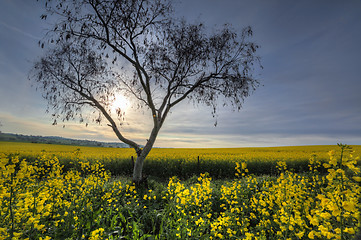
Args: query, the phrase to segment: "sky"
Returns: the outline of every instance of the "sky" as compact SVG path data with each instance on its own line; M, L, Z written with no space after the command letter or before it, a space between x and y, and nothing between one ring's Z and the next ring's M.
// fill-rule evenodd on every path
M206 27L213 28L228 23L237 30L250 25L254 33L253 40L262 47L258 51L263 69L256 69L255 76L262 84L245 102L241 111L233 111L228 108L219 108L217 119L212 118L211 109L204 106L194 106L186 101L174 109L161 130L155 145L157 147L250 147L336 144L341 142L352 145L361 145L361 0L317 0L290 1L286 0L184 0L175 3L175 15L184 17L190 21L203 21ZM116 136L106 124L86 126L77 122L69 122L53 126L51 116L45 112L46 102L28 79L29 72L34 62L45 52L37 44L50 26L39 17L43 12L43 4L34 0L0 0L0 132L31 135L54 136L112 142L117 142ZM129 109L126 121L121 130L125 136L136 141L140 144L144 144L150 133L150 120L147 114Z

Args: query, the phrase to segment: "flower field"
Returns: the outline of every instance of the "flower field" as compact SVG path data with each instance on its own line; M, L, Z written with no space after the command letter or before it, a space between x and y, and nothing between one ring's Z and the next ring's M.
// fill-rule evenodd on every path
M211 149L207 148L199 149L167 149L153 148L144 164L144 173L149 176L153 176L167 180L171 177L176 176L182 179L186 179L194 175L198 175L207 171L213 179L217 179L232 178L235 174L236 162L242 161L246 163L250 174L261 175L274 175L278 173L277 166L277 161L285 161L289 169L294 172L301 173L308 170L308 159L313 156L321 161L327 161L328 157L328 152L336 148L336 146L306 146L284 147L252 148L215 148ZM100 162L106 170L110 172L112 176L121 175L125 175L130 176L133 168L131 157L136 158L134 150L130 148L109 148L59 145L7 142L0 142L0 152L17 156L21 159L24 158L29 162L33 162L44 153L55 156L59 159L64 171L78 166L73 165L77 159L89 162ZM361 145L352 146L356 156L361 156Z
M208 166L212 167L225 165L231 167L233 175L224 180L212 179L212 173L200 173L182 181L179 177L172 177L163 182L149 179L147 188L136 188L127 178L111 177L110 172L106 170L105 163L114 161L118 158L128 162L132 154L131 149L104 149L68 146L4 143L0 143L0 239L266 239L353 239L357 233L360 226L360 146L353 146L351 150L347 145L332 146L236 149L153 149L149 162L163 162L163 166L182 163L182 171L195 168L202 170ZM258 175L255 166L263 167L270 163L275 166L274 175L264 175L262 171ZM295 164L302 162L302 169ZM210 165L211 160L219 164Z

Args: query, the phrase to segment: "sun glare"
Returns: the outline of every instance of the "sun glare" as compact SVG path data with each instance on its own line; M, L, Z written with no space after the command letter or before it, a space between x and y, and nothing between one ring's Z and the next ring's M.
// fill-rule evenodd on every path
M115 99L112 105L112 110L117 111L115 110L120 109L123 113L128 107L129 103L127 99L122 95L117 95L115 98Z

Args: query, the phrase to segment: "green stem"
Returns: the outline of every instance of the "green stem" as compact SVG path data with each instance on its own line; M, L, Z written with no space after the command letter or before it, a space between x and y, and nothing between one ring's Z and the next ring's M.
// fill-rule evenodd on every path
M344 184L343 173L341 173L341 205L342 210L340 215L341 229L341 240L343 239L343 228L344 228L343 224L344 220L343 217L344 209L342 208L342 204L344 200L344 195L346 195L342 192L344 192ZM340 145L341 147L341 152L339 164L339 169L342 169L342 162L343 156L345 145Z
M12 202L14 194L13 183L13 172L11 175L11 182L10 193L9 208L11 221L11 225L10 238L12 239L14 236L14 230L15 226L13 210L12 206L13 204L13 200Z

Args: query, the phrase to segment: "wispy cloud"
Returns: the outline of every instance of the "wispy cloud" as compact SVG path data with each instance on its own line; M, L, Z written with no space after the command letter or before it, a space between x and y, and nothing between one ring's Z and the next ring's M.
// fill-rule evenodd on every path
M14 26L10 25L6 23L1 20L0 19L0 24L7 28L8 29L12 31L14 31L28 37L33 39L35 40L39 40L42 38L32 35L32 34L25 31Z

